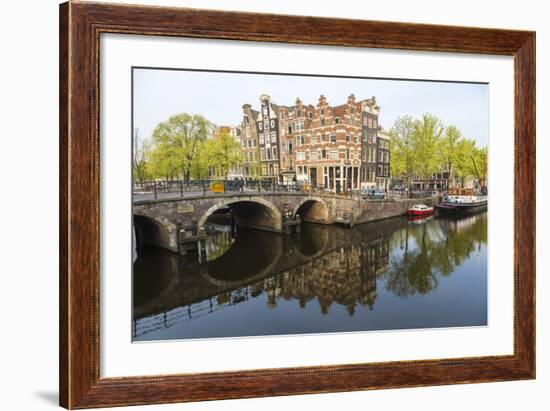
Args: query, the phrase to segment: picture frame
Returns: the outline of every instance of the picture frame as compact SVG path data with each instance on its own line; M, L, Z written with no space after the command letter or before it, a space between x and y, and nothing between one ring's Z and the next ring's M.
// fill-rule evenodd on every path
M535 32L507 30L247 13L240 13L178 8L69 2L60 5L60 268L60 356L59 375L60 405L69 409L284 395L529 379L535 377ZM300 44L513 56L515 80L514 119L514 355L404 361L195 373L113 378L102 378L100 374L100 138L99 84L100 80L100 37L103 33L289 43Z

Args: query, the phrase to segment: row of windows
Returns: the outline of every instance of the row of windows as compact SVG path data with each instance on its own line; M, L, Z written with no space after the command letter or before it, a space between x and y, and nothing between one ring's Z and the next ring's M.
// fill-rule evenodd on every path
M271 125L271 129L274 129L275 127L275 120L271 119L269 123L267 120L262 123L263 122L258 122L258 124L259 130L263 130L265 127L266 131Z
M277 164L265 164L261 166L262 174L263 175L272 175L272 176L280 174L279 173L279 168Z
M276 160L277 158L277 147L266 147L265 149L261 149L260 152L260 157L262 161L268 160Z
M277 136L275 131L273 131L270 133L266 132L264 135L264 133L260 133L259 136L259 140L260 144L276 143L276 138ZM264 138L265 135L265 140Z
M337 136L336 132L331 134L313 135L310 138L310 144L326 143L330 142L333 143L337 143ZM358 143L358 136L355 134L345 134L345 141L349 143L351 142ZM296 138L296 144L297 146L301 145L306 144L305 135L297 135Z
M387 165L378 164L378 176L387 177L389 177L389 166Z
M248 140L243 140L243 147L254 148L257 146L256 141L256 139L246 139Z
M381 162L388 163L389 161L389 152L387 152L379 151L378 156L379 161Z
M325 149L321 150L311 151L309 153L309 160L315 161L321 159L338 160L340 151L337 149L326 150ZM347 149L341 151L345 154L345 159L353 159L359 157L358 153ZM306 160L306 151L296 151L296 160Z

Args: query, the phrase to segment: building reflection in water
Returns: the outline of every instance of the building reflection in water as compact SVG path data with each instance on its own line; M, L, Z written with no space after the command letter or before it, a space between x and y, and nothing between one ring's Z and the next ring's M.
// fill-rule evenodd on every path
M396 218L346 229L334 226L304 225L301 233L289 237L254 231L242 231L233 239L229 231L220 230L209 236L203 249L206 254L206 262L200 264L196 256L180 257L158 249L145 248L134 265L134 338L141 340L152 338L161 330L182 323L189 328L226 308L261 300L266 313L256 303L248 315L260 317L278 309L284 303L287 313L289 302L294 302L296 309L307 311L310 305L323 317L331 317L332 307L342 307L351 318L359 311L376 315L377 298L381 291L400 300L413 298L421 304L421 297L434 293L443 279L451 276L464 264L473 262L486 279L486 260L473 257L483 254L487 241L487 217L485 213L459 219L436 219L408 222L406 218ZM467 305L467 295L453 296L462 299ZM270 334L268 328L261 334ZM195 337L201 337L200 331Z

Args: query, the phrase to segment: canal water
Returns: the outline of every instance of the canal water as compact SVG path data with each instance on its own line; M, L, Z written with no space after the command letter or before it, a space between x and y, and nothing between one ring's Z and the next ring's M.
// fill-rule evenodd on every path
M404 216L348 228L303 223L301 232L286 236L256 231L239 231L234 239L228 226L209 226L211 233L198 252L181 256L153 247L142 246L133 270L134 300L133 337L135 341L362 331L487 325L487 217L485 213L462 217L434 217L412 221Z

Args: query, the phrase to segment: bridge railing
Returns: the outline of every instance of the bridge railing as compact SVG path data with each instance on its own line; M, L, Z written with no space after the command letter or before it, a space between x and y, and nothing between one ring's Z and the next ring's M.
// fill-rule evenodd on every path
M159 199L166 198L183 197L193 195L203 195L215 193L236 192L257 192L292 193L329 193L339 195L349 198L358 196L357 191L347 190L343 190L336 192L327 189L322 185L315 185L305 182L298 182L282 183L269 179L242 179L238 180L164 180L137 182L133 182L133 192L134 198Z
M252 192L257 193L265 192L278 193L328 193L352 199L370 201L393 200L430 197L438 194L431 191L402 191L392 190L385 192L383 197L365 195L363 190L352 190L345 188L336 191L328 189L321 185L317 185L306 182L297 181L286 183L281 183L271 179L248 179L226 180L212 180L164 180L137 182L133 182L133 191L134 199L153 199L172 198L222 193Z

